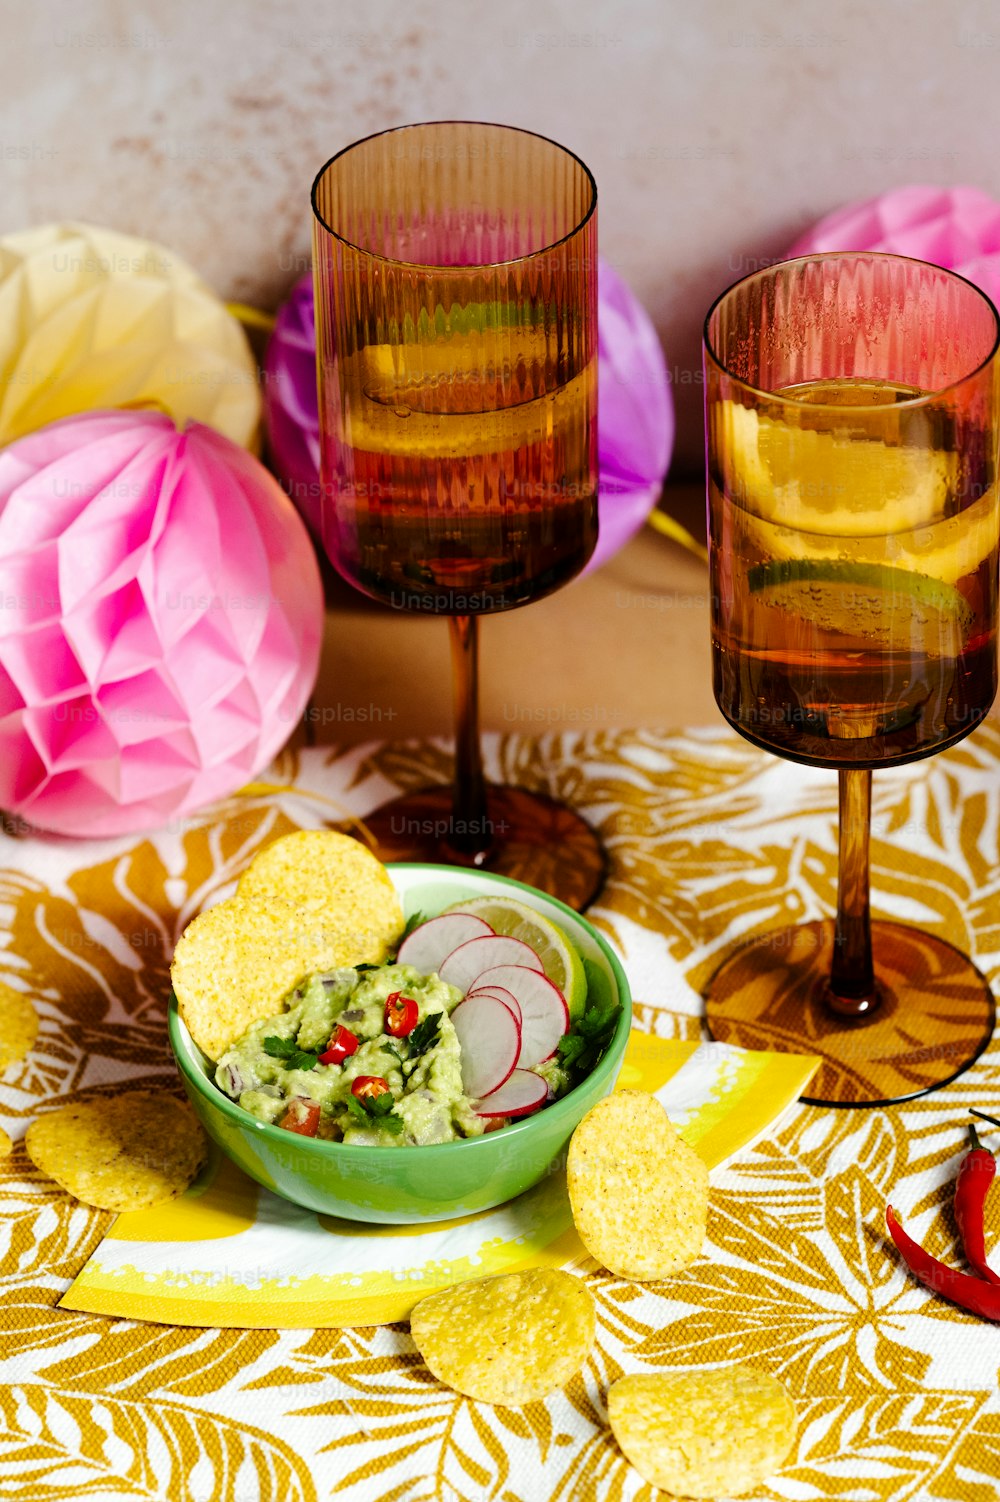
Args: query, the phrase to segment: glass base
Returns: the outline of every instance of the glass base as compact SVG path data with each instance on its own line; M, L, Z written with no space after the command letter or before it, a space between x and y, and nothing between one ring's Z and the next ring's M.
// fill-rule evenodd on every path
M992 1037L996 1006L988 983L972 962L951 944L909 926L891 922L872 923L873 951L880 1004L868 1015L853 1020L834 1013L824 1003L832 963L835 923L826 919L774 931L750 941L725 960L706 986L706 1016L712 1037L744 1048L819 1054L824 1061L802 1098L808 1104L839 1106L880 1106L922 1095L956 1078L980 1056Z
M603 887L607 869L605 852L596 831L571 808L544 795L507 785L487 786L488 813L484 835L489 847L484 854L472 855L455 846L455 836L481 832L455 829L451 787L435 786L399 796L363 818L374 852L382 861L419 861L467 865L513 878L544 891L578 911L585 910Z

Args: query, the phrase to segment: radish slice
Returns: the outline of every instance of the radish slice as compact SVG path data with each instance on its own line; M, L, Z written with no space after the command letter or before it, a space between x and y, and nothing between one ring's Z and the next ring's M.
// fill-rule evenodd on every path
M484 971L499 966L522 966L544 973L544 968L537 954L531 947L518 939L494 935L474 938L458 946L446 958L438 971L439 977L466 994Z
M533 969L517 965L502 964L482 973L474 983L474 990L504 988L512 993L521 1011L521 1045L517 1069L529 1069L553 1055L560 1039L568 1032L570 1024L569 1012L561 992L547 977Z
M477 1101L474 1106L476 1114L486 1119L523 1116L537 1110L546 1100L548 1093L546 1083L538 1075L524 1069L515 1069L501 1087L486 1097Z
M491 936L494 932L488 923L473 914L453 913L433 918L420 925L405 938L398 951L397 961L413 966L424 974L437 973L444 959L456 948L474 938Z
M481 989L476 985L469 991L467 999L471 999L475 996L487 995L499 1000L511 1010L520 1025L522 1018L521 1009L514 995L508 990L500 986L485 987Z
M450 1016L461 1046L461 1068L464 1091L472 1098L480 1098L498 1089L514 1071L520 1048L521 1029L513 1013L498 999L486 996L464 1000Z

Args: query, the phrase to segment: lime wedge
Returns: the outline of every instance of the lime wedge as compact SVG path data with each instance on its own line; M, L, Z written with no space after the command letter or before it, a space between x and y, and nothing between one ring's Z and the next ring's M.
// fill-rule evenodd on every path
M955 586L924 574L877 564L810 559L775 560L752 567L747 574L748 589L756 605L791 613L823 633L853 639L858 650L872 649L924 654L930 657L958 657L975 618L969 603Z
M518 939L527 944L538 954L546 975L561 991L573 1020L583 1013L587 997L587 979L580 956L557 926L530 908L513 899L494 897L478 897L454 904L448 911L460 911L474 914L489 924L497 934Z

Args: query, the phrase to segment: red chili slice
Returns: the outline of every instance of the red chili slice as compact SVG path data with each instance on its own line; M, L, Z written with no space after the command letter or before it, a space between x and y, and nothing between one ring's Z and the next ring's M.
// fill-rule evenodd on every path
M339 1024L336 1030L329 1040L326 1050L319 1055L319 1063L326 1065L343 1063L344 1059L356 1052L359 1046L359 1039L349 1029Z
M297 1097L292 1099L278 1124L285 1129L306 1136L313 1137L317 1135L321 1114L321 1108L318 1102Z
M387 1082L383 1077L377 1076L362 1075L355 1078L351 1086L351 1092L358 1100L377 1099L389 1091L389 1087Z
M417 1024L419 1016L418 1003L400 992L389 994L385 1004L385 1030L395 1037L406 1037L413 1031Z

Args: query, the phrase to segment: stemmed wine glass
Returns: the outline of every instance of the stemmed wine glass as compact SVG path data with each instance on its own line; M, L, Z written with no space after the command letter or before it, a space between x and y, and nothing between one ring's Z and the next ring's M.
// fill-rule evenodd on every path
M485 782L479 738L477 636L478 616L523 605L558 589L584 568L597 539L597 291L596 188L591 173L573 153L531 132L490 124L451 121L412 125L362 139L328 161L312 186L324 545L337 570L356 588L397 610L448 617L454 667L456 743L454 786L403 795L365 818L382 858L457 860L517 876L582 908L603 880L604 856L596 835L579 815L548 797Z
M965 279L932 265L884 254L848 253L805 257L760 270L726 290L709 312L704 333L715 696L728 723L754 743L794 761L839 770L840 872L837 918L766 933L737 949L710 980L705 999L713 1036L749 1047L807 1049L825 1060L807 1099L835 1105L883 1104L927 1092L969 1067L992 1036L995 1004L987 981L948 941L905 924L869 920L869 830L872 769L914 762L962 739L983 720L996 694L998 547L997 440L998 316L991 302Z

